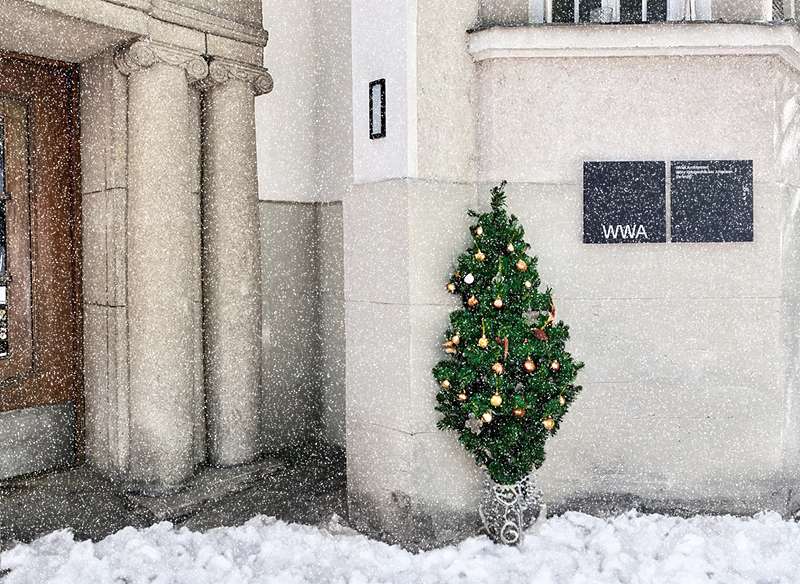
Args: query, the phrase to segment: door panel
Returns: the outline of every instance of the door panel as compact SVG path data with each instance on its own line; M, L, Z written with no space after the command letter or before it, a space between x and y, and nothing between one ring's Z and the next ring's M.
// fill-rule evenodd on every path
M78 137L77 68L71 65L0 52L0 117L3 121L4 135L6 230L6 273L0 272L0 301L4 281L7 287L8 342L6 355L2 355L5 346L0 342L0 412L24 408L73 402L79 427L82 417L80 255L80 207Z

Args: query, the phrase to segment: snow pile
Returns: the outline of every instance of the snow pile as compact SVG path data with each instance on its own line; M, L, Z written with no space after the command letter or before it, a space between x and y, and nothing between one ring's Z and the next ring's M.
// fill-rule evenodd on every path
M295 525L259 516L243 526L196 533L163 523L144 530L126 529L98 543L76 542L68 531L55 532L29 545L20 545L0 555L0 567L11 570L2 584L142 583L231 584L255 582L269 584L320 583L529 583L678 583L715 582L729 584L759 582L774 584L800 582L800 524L783 521L775 512L746 519L727 517L697 517L690 519L632 513L604 520L575 512L549 519L527 537L520 549L495 546L485 537L470 538L459 545L415 555L353 533L334 522L327 530Z

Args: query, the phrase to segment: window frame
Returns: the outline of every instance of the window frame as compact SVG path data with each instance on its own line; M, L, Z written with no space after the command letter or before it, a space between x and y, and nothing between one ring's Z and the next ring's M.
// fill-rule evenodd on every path
M711 0L667 0L667 8L666 21L711 20ZM552 17L553 11L553 0L529 0L529 23L553 23ZM607 23L619 23L620 13L620 0L601 0L601 8L606 9L611 9L612 13L611 18ZM580 20L580 0L574 0L574 24L587 23ZM642 23L647 23L647 0L642 0ZM793 7L793 2L784 6ZM689 14L688 18L686 14L687 7ZM784 16L785 19L791 16Z

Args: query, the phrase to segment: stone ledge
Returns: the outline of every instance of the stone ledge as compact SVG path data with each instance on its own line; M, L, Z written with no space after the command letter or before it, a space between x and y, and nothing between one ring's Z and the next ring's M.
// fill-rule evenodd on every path
M790 24L749 24L686 22L642 24L533 25L516 27L494 27L470 32L468 50L476 62L490 59L513 58L586 58L619 57L694 56L776 56L800 72L800 31Z

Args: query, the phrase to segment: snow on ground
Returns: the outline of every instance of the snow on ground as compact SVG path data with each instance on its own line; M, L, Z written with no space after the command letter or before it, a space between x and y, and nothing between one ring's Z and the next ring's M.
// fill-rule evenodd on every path
M701 516L689 519L632 512L606 520L574 512L550 519L530 532L520 549L493 545L486 537L475 537L453 546L416 555L353 533L333 522L325 529L289 524L266 517L255 518L243 526L196 533L164 523L142 530L127 528L98 543L76 542L68 531L55 532L29 545L19 545L0 555L0 567L11 570L2 584L119 584L150 583L223 584L256 583L276 584L313 583L477 583L681 583L800 583L800 523L783 521L776 513L761 514L749 519Z

